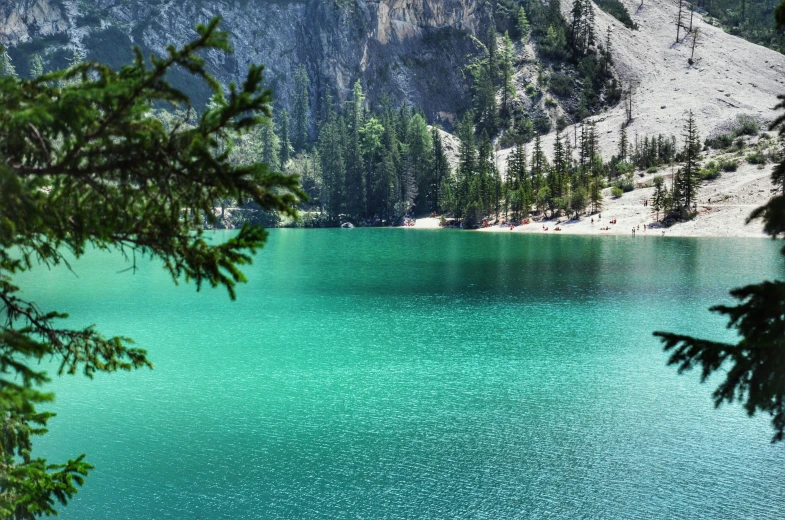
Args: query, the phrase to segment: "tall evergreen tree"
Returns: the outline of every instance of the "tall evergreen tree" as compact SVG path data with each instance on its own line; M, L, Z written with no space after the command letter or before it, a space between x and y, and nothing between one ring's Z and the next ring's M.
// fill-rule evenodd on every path
M39 77L44 74L44 67L42 59L39 53L34 53L30 59L30 76L34 79Z
M271 165L279 165L280 163L278 156L279 140L275 132L274 120L270 120L269 124L262 125L260 132L261 136L262 160L265 163Z
M659 214L665 207L667 192L665 185L664 178L658 174L653 180L654 192L652 198L652 212L656 213L655 219L659 222Z
M625 126L622 126L620 139L619 146L619 154L618 156L619 160L623 162L627 160L629 151L629 145L628 138Z
M289 127L290 121L288 111L284 109L279 113L280 125L280 150L279 152L280 166L283 171L291 156L291 144L289 136Z
M701 144L693 112L689 111L687 120L684 127L684 140L685 144L684 153L684 165L681 171L679 189L681 200L686 208L690 208L697 198L697 193L700 183L700 178L699 174L700 168L700 158Z
M346 203L345 211L354 217L365 213L366 203L365 168L363 164L363 156L360 144L360 133L364 123L364 106L365 96L359 79L355 84L353 89L352 98L349 102L346 114L346 126L347 140L345 148L346 185L345 189Z
M530 38L531 27L525 10L523 6L521 6L518 12L517 27L518 31L521 36L521 40L525 42Z
M500 57L502 98L502 104L501 109L505 118L510 116L510 100L515 98L515 88L513 82L513 76L514 72L513 67L512 60L514 53L512 42L510 38L509 33L505 33L503 41L502 53Z
M485 130L491 135L495 135L499 126L499 114L494 83L492 74L493 68L492 63L495 63L496 59L491 60L490 56L472 68L473 82L472 86L473 92L473 108L475 121L478 131Z
M307 71L304 64L300 64L295 74L295 83L293 113L292 142L295 150L299 151L304 149L308 140L309 118L310 109L309 92L309 79Z
M473 113L469 110L464 116L458 127L458 136L460 141L457 173L458 191L456 195L457 207L458 211L457 216L462 217L463 210L469 202L470 189L473 184L476 168L476 148L475 143Z
M322 125L319 135L318 145L321 162L322 175L324 180L322 199L325 205L325 209L331 218L336 218L343 212L345 181L345 168L343 148L343 141L341 136L339 119L333 117L326 120Z
M432 172L431 176L433 188L433 198L431 199L434 210L438 212L446 210L441 206L443 198L441 191L445 181L451 176L449 162L446 155L441 137L438 130L435 127L431 129L432 149L432 155L431 166Z
M0 46L0 77L5 77L18 78L16 70L11 58L6 49Z
M541 139L539 133L535 138L531 163L531 168L532 188L535 194L539 191L544 184L544 177L548 167L548 163L547 158L542 147Z

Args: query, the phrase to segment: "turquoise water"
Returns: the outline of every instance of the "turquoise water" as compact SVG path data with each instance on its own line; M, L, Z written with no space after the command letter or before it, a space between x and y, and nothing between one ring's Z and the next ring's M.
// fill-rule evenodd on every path
M445 518L770 519L785 517L785 446L773 446L767 417L748 418L738 406L713 409L710 385L699 385L696 375L677 376L651 332L671 330L728 339L732 336L706 307L726 301L728 288L783 274L776 244L757 240L536 236L439 231L356 230L274 230L234 303L220 289L195 292L192 286L174 287L157 264L143 264L138 274L118 273L127 266L117 255L90 254L74 266L79 278L63 270L38 270L22 280L26 293L45 307L70 312L75 325L97 324L105 333L129 335L150 352L156 370L100 376L93 380L67 376L54 382L57 400L50 433L36 444L39 453L58 461L84 452L97 467L74 502L61 512L65 519Z

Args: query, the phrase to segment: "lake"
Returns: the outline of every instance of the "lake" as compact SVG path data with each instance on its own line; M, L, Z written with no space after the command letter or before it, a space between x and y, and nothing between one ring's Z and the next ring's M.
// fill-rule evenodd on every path
M51 386L58 394L49 434L37 440L36 453L58 462L84 452L96 468L74 501L60 511L64 519L143 519L416 518L769 519L785 517L785 445L772 445L769 417L748 418L739 405L715 409L710 396L714 385L698 383L698 374L677 375L651 332L664 329L732 341L723 319L708 312L709 305L729 302L729 288L784 275L778 244L763 240L548 236L478 232L371 229L271 230L269 244L246 271L249 280L232 303L224 291L174 285L156 262L142 262L137 274L119 272L128 266L120 256L92 252L74 265L77 276L63 269L38 269L19 279L27 295L47 309L68 312L74 325L96 324L103 333L129 336L149 352L156 369L109 375L57 378Z

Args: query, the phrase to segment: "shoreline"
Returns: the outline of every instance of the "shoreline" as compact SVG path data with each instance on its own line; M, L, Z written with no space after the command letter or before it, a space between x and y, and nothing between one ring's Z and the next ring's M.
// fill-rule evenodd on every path
M668 227L661 227L650 207L643 204L653 198L654 188L650 186L654 175L664 175L667 186L672 180L669 171L640 174L635 179L639 187L616 198L612 198L609 189L603 190L603 207L595 215L583 214L579 220L571 220L566 216L538 221L516 227L511 231L508 226L495 225L477 230L483 232L495 232L600 236L632 236L632 228L636 228L636 236L760 238L772 238L763 232L763 222L759 220L746 224L746 220L753 210L765 204L776 191L771 179L772 164L762 168L742 162L736 172L725 173L715 180L702 182L697 203L697 216L691 220L676 223ZM438 228L438 218L417 219L412 229L429 229ZM609 223L616 219L616 225ZM555 232L557 226L562 229Z
M595 214L595 223L591 225L591 217L584 217L577 221L565 221L563 216L561 223L557 224L557 220L546 220L517 226L511 231L508 225L501 226L497 225L465 231L488 233L505 233L539 235L601 236L617 237L622 236L646 237L648 236L660 238L668 237L689 238L738 238L771 239L771 236L764 233L761 225L754 223L748 225L749 230L739 229L732 229L718 230L706 229L699 226L695 229L685 229L684 225L689 224L694 221L679 223L667 228L663 227L655 227L644 229L642 225L639 230L636 223L636 234L632 235L632 224L625 225L621 222L608 226L610 230L599 230L607 225L602 222L613 219L604 219L598 222ZM399 229L438 230L444 229L461 230L457 228L443 228L438 226L438 219L433 218L417 219L415 226L409 227L403 227ZM555 230L556 225L560 227L560 231ZM420 221L429 221L424 223L420 226Z

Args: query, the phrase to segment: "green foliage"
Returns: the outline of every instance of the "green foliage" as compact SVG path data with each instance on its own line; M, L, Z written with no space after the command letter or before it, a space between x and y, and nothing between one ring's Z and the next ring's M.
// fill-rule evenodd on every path
M0 46L0 78L6 77L11 78L16 78L18 77L15 66L14 66L11 58L6 49Z
M623 3L619 0L596 0L596 3L599 8L608 13L618 20L629 29L635 29L635 25L630 16L629 12Z
M738 162L735 160L722 158L724 159L720 159L718 164L720 169L724 172L733 172L737 171L738 167Z
M217 18L207 26L197 26L198 38L180 49L169 48L167 57L153 57L149 68L137 49L134 63L116 71L106 65L90 62L77 63L68 70L48 73L33 80L20 80L8 75L0 78L0 305L5 320L0 330L0 404L3 438L0 448L0 516L24 519L56 514L56 505L68 503L92 467L80 456L59 465L32 456L32 437L45 433L50 414L36 409L54 397L40 389L50 379L40 363L54 361L60 374L94 374L152 366L144 350L132 347L129 338L105 337L92 327L73 330L62 325L65 314L47 311L24 299L12 277L39 264L50 266L67 263L66 252L78 258L89 248L118 251L132 259L140 255L159 259L174 281L195 281L198 290L205 284L225 287L234 299L236 284L246 280L240 267L252 262L252 254L264 245L267 233L261 227L245 226L227 242L213 245L203 234L204 220L215 225L214 203L227 198L251 200L264 209L295 216L294 207L303 195L295 177L271 172L264 163L235 164L231 156L235 140L270 118L271 92L261 89L263 67L251 66L241 87L230 85L227 97L215 79L206 72L200 52L230 52L229 34L217 31ZM151 106L165 104L188 106L188 97L165 81L166 73L177 66L205 82L213 92L214 107L197 117L187 116L170 127L154 116Z
M29 68L31 78L34 79L44 74L44 67L43 62L39 54L34 54L31 58Z
M429 212L454 206L450 169L438 130L429 128L423 115L404 105L397 111L385 103L381 111L371 112L364 108L364 95L361 85L357 81L350 100L337 112L329 99L325 104L329 107L320 126L317 143L320 161L322 191L318 197L321 206L330 216L330 220L350 219L374 225L394 224L409 212Z
M741 37L759 45L765 46L781 52L785 49L785 42L782 32L778 30L772 17L772 13L780 0L713 0L700 4L708 13L711 21L733 35ZM779 14L779 6L776 10Z
M553 74L550 79L549 90L555 95L561 97L566 97L572 94L575 87L574 81L570 77L560 74Z
M665 182L663 177L658 175L653 178L653 183L654 191L651 202L651 211L656 213L656 219L659 220L659 213L664 210L670 204L667 200L668 196L667 190L665 186Z
M518 12L517 29L520 35L521 39L525 41L529 38L531 29L529 21L524 8L520 7Z
M611 189L611 193L614 198L620 198L623 194L624 192L620 187L614 186Z
M720 167L718 163L714 161L709 161L699 172L699 177L703 180L713 180L720 177L721 173Z
M284 170L292 154L292 148L289 135L290 118L286 109L283 109L279 115L280 128L279 149L280 168Z
M722 149L730 147L733 143L734 139L744 136L751 136L758 135L760 129L760 125L757 120L750 116L744 115L739 115L725 132L705 140L705 145L715 149Z
M759 151L756 151L746 155L745 160L750 164L758 165L762 165L767 163L767 157Z
M304 149L308 140L309 120L310 105L309 96L309 87L310 81L305 67L302 63L298 68L295 74L295 85L293 109L293 118L292 141L295 150L299 151Z
M619 189L624 193L634 191L635 185L632 175L628 174L620 178L613 182L612 187Z
M551 122L549 118L544 114L540 114L533 119L532 122L534 126L535 131L540 135L544 135L549 133L551 129Z

